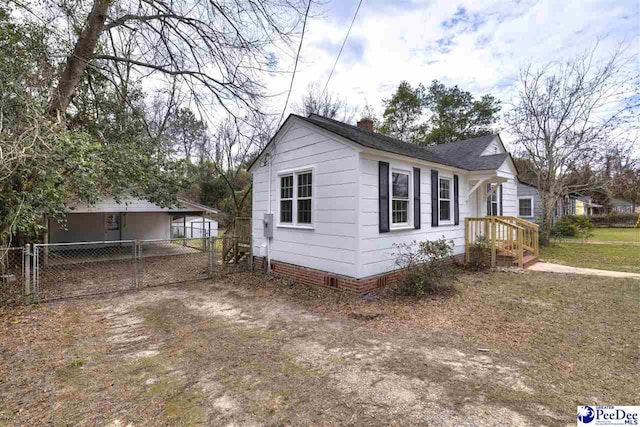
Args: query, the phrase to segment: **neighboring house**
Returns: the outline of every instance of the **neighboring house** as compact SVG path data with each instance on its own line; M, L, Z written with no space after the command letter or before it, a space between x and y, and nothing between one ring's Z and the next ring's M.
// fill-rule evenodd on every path
M135 199L124 199L119 202L113 199L106 199L93 205L77 204L71 208L71 212L66 217L66 222L63 226L52 219L48 219L48 232L44 239L51 243L92 242L103 241L157 239L170 239L171 233L172 217L181 216L200 216L200 222L205 214L214 214L218 211L209 207L180 199L180 206L172 208L165 208L145 200Z
M201 216L198 217L194 216L176 216L172 222L172 237L185 237L190 238L213 237L218 237L218 222L215 220Z
M542 221L542 203L539 191L535 185L519 181L517 193L518 195L518 216L523 219L540 224ZM553 213L553 222L566 215L592 215L596 209L603 207L593 202L591 197L585 196L575 193L570 194L559 198Z
M634 213L633 203L622 199L610 198L611 208L611 212L618 213Z
M431 147L422 147L373 132L371 119L362 119L357 127L315 115L305 117L290 115L250 168L253 177L252 226L253 253L257 264L270 261L274 271L309 282L325 284L362 292L382 285L396 268L393 244L444 238L454 241L457 257L465 253L465 218L492 215L518 216L516 169L499 136L493 135Z

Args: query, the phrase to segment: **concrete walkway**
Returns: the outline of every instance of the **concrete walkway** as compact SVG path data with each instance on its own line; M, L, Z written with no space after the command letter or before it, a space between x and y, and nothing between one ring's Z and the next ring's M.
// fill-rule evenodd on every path
M578 274L619 278L631 278L640 279L640 274L636 273L613 271L574 267L551 263L541 262L537 262L537 263L529 267L528 270L535 271L559 273L572 274Z

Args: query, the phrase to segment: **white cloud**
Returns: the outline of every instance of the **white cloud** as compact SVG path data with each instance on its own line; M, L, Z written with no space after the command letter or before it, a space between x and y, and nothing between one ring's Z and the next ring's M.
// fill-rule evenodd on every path
M366 101L379 110L383 99L390 95L401 80L427 84L435 78L451 85L455 84L477 95L491 93L506 102L511 98L519 69L527 63L539 64L551 61L559 61L582 53L602 37L607 37L598 51L605 56L620 41L625 40L640 53L640 6L636 0L618 0L596 1L575 0L507 1L463 0L457 3L446 0L398 3L364 0L350 37L357 46L347 44L328 89L362 108ZM293 105L302 96L309 82L320 82L323 86L328 76L358 0L347 3L342 0L335 0L320 6L326 17L310 20L302 49L302 55L291 98ZM272 93L287 92L290 75L279 75L268 80L268 88ZM282 108L285 98L281 96L272 99L270 105L275 112ZM292 65L285 61L282 65L291 69Z

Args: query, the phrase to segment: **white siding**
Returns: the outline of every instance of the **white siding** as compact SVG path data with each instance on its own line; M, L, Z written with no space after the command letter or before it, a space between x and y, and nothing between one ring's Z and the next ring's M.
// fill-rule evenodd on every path
M481 156L493 155L495 154L504 153L505 151L500 142L498 138L496 137L485 149L481 154Z
M360 170L361 178L360 190L361 198L360 213L361 217L360 232L360 264L357 277L361 278L390 271L395 268L394 243L409 243L413 241L434 240L443 237L454 241L454 254L460 254L464 252L464 218L469 215L468 208L465 198L468 186L466 177L459 172L459 195L460 225L441 225L437 227L431 227L431 168L408 162L403 162L362 155L360 162ZM389 161L391 168L411 169L416 166L421 168L420 178L421 229L401 230L392 231L385 233L379 233L378 216L379 212L378 201L378 160ZM453 171L439 170L440 175L453 175Z
M112 232L110 239L105 231L105 224L104 213L81 213L66 215L66 230L54 220L49 220L49 243L85 242L90 241L119 240L168 239L170 226L171 216L164 213L121 213L121 234L116 231Z
M358 153L356 149L323 132L316 130L313 126L294 121L288 129L284 129L278 137L275 156L272 167L271 207L276 225L271 243L271 259L275 260L354 277L357 269L357 211ZM279 209L278 201L279 187L278 172L302 167L313 167L313 230L278 227ZM257 165L253 171L253 178L252 225L254 253L259 254L266 245L263 227L263 215L268 212L268 166Z
M508 179L508 181L502 184L503 197L503 216L518 216L517 186L516 174L509 159L506 159L497 171L498 175Z

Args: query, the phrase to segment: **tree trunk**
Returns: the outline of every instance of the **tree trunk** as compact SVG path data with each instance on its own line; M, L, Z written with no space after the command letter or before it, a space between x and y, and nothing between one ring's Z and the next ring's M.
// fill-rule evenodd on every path
M98 38L103 31L108 9L112 0L94 0L93 8L87 19L86 25L79 37L71 54L68 58L64 70L60 76L57 88L54 89L49 107L50 114L57 116L63 115L66 111L70 103L76 88L83 74L87 67L89 60L93 57L97 44Z
M551 232L553 225L553 216L554 206L557 202L555 199L544 192L540 192L541 201L542 207L542 224L539 237L541 245L547 245L551 238Z

